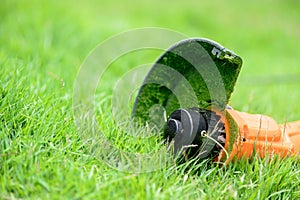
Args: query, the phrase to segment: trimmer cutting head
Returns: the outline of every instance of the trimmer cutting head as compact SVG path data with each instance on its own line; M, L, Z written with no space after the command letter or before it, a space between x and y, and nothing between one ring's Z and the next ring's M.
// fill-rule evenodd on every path
M174 152L176 156L183 151L187 152L190 157L196 157L200 159L210 157L214 157L220 153L221 149L220 145L224 146L226 138L224 124L221 120L221 117L212 111L198 108L193 108L189 109L179 109L173 112L170 116L166 124L164 132L164 138L168 141L174 141Z
M213 127L216 115L211 115L210 108L216 108L222 112L228 103L242 65L242 59L238 56L217 43L210 40L194 38L182 41L168 49L155 63L146 77L142 85L136 98L132 113L133 118L143 123L154 127L160 132L164 132L165 137L169 140L174 140L175 152L180 152L185 146L197 143L198 149L202 147L201 157L206 157L212 154L215 145L200 137L204 130L213 138L217 139L220 134L218 130L215 134L211 132ZM198 110L194 108L203 108ZM210 116L205 118L205 115Z

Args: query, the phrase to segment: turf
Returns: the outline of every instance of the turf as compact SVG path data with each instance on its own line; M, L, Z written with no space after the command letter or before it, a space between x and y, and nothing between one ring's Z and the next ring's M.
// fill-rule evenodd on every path
M146 173L120 171L107 165L106 161L94 157L88 150L88 146L81 138L73 119L72 99L75 79L80 66L88 54L96 45L114 34L135 28L155 26L173 29L192 37L203 37L212 39L235 52L243 58L244 64L230 103L235 109L255 113L262 113L272 116L280 123L300 119L299 61L300 53L299 29L300 7L299 2L292 0L282 1L276 0L239 2L233 0L224 2L212 1L202 2L190 0L182 2L144 1L105 1L65 1L61 2L49 1L26 1L2 0L0 6L0 199L187 199L191 198L206 199L300 199L300 165L299 158L290 158L282 161L275 158L263 160L254 158L249 161L242 160L224 167L192 162L177 166L172 163L158 170ZM127 137L124 132L119 132L111 112L111 102L113 87L123 74L140 63L150 63L155 61L161 52L151 52L143 56L137 52L116 61L106 74L96 93L97 119L105 135L113 144L130 152L150 152L160 145L154 135L149 139Z

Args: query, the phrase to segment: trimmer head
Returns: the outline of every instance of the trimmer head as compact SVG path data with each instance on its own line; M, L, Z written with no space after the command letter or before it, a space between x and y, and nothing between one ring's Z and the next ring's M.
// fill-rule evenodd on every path
M155 63L146 77L143 84L140 89L135 101L134 107L132 112L133 118L140 122L149 124L161 132L164 130L165 137L169 139L174 139L175 152L179 152L183 146L197 142L206 152L201 152L203 157L205 157L212 153L215 146L199 137L202 131L213 131L208 129L213 126L216 117L209 111L203 112L205 109L210 110L215 107L222 112L225 108L233 91L237 79L242 65L242 59L238 56L217 43L207 39L200 39L196 38L182 41L168 49ZM220 131L217 133L208 133L216 139L221 135ZM209 117L204 118L204 113L210 112ZM192 108L202 108L197 110Z
M174 140L174 150L175 156L182 151L187 151L188 157L196 157L200 159L211 157L213 158L220 153L221 147L216 144L216 141L219 145L224 146L226 138L226 136L224 124L221 120L221 116L217 115L214 111L207 110L198 108L184 109L181 108L173 112L170 116L166 124L164 132L164 137L168 142Z

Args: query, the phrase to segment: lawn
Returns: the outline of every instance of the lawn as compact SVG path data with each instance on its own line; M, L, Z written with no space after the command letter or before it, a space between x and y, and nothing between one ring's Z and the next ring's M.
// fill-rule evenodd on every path
M97 45L116 34L137 28L158 27L170 29L191 37L202 37L214 40L241 56L244 62L239 79L230 103L235 109L251 113L261 113L271 116L280 123L300 119L300 78L300 39L300 4L297 0L236 1L232 0L221 2L215 0L203 2L194 0L182 1L104 1L33 1L1 0L0 5L0 199L197 199L300 199L300 158L275 159L252 159L248 161L242 160L222 167L203 162L199 163L191 162L180 165L170 164L150 172L118 170L115 166L108 165L107 161L91 154L87 143L81 137L83 130L78 128L74 119L73 98L78 73L84 60ZM153 63L162 51L133 52L115 61L105 72L95 92L96 117L105 136L116 146L130 152L150 152L158 147L156 135L146 140L139 137L127 137L125 133L119 131L112 113L112 105L113 93L119 80L125 80L127 72L142 64ZM123 109L131 109L132 103L128 107Z

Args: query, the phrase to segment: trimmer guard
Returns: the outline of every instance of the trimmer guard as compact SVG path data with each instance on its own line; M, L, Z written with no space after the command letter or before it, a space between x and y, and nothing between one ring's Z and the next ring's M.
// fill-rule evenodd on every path
M166 121L166 117L175 110L179 108L190 108L195 107L206 108L215 107L219 110L224 110L232 93L242 65L242 59L237 55L217 43L207 39L202 39L196 38L182 41L168 49L156 62L151 69L145 79L139 91L135 101L132 113L133 117L143 123L154 124L161 130Z

